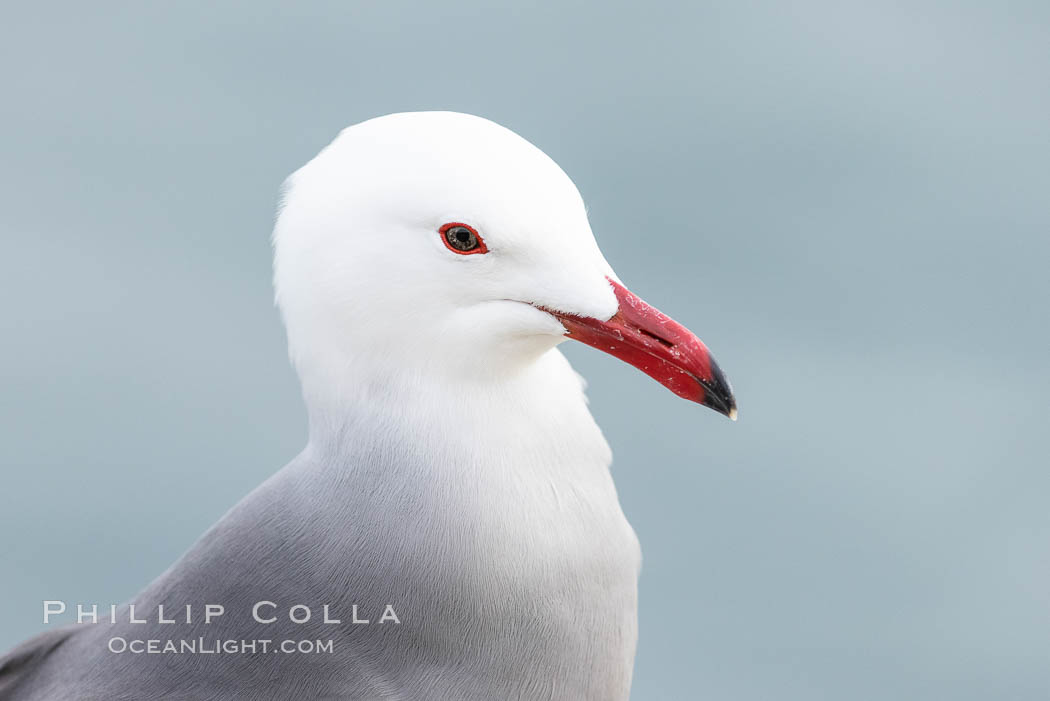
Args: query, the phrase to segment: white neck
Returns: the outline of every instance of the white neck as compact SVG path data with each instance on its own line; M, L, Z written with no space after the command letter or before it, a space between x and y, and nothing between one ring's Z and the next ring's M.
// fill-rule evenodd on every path
M483 372L472 378L450 377L372 364L363 369L347 363L338 376L328 372L323 381L307 372L301 373L310 426L310 449L318 453L341 452L347 441L360 441L365 427L382 435L397 434L425 450L474 454L489 452L494 456L512 454L516 450L535 459L537 470L545 470L566 451L576 455L579 465L606 471L611 459L609 448L588 409L582 381L559 351L553 348L498 375Z

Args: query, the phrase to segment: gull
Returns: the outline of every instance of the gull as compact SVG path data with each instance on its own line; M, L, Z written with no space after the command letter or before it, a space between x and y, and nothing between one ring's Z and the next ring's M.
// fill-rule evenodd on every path
M46 632L0 657L0 699L481 699L625 699L629 696L637 634L638 539L623 514L610 472L611 451L589 411L582 381L556 347L571 338L618 357L683 397L735 419L736 407L730 384L696 335L630 292L601 255L576 186L554 161L519 135L483 118L448 111L385 115L350 127L286 181L273 235L275 293L309 417L308 443L302 453L237 504L174 564L129 602L76 613L78 622Z

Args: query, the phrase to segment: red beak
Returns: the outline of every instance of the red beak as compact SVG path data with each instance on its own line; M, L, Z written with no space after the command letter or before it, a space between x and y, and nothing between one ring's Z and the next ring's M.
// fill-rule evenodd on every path
M567 336L604 351L636 367L681 397L704 405L735 420L737 411L731 386L703 343L689 330L639 298L614 280L609 279L619 304L619 309L611 319L605 321L544 309L560 320L567 331Z

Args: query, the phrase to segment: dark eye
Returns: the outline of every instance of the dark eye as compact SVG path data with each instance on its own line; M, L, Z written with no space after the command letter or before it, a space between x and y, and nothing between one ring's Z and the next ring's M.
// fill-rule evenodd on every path
M458 254L471 254L486 253L488 250L484 242L476 230L465 224L453 222L443 225L439 230L447 248Z

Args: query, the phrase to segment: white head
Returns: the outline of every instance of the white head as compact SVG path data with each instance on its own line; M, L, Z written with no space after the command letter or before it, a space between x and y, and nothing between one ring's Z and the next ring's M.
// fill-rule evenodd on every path
M539 149L507 129L478 117L448 112L400 113L370 120L345 129L332 144L289 178L274 233L276 294L288 331L291 355L308 395L347 392L365 376L435 378L449 383L482 382L519 371L566 338L566 332L610 352L607 329L626 299L594 239L581 196L568 176ZM661 348L641 348L647 362L615 352L655 377L669 369L644 366L656 363L675 365L691 384L715 382L709 368L692 368L660 356L680 340L659 339ZM604 343L591 338L598 330L606 334ZM695 351L680 344L679 356ZM622 327L611 331L623 340Z

